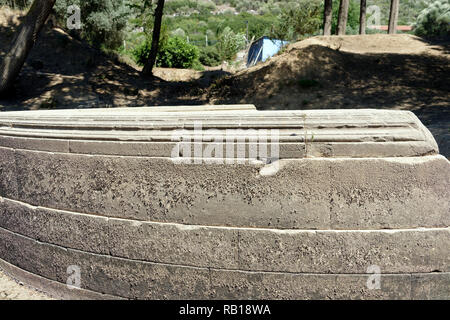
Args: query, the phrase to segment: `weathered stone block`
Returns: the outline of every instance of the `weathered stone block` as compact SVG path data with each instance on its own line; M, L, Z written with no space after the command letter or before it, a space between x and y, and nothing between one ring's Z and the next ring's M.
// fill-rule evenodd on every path
M450 264L450 166L448 160L438 154L436 142L429 132L412 113L402 111L366 110L256 111L254 106L208 106L89 110L62 110L0 113L0 264L37 283L45 282L66 297L71 294L60 288L68 281L68 266L79 266L81 273L81 296L138 299L449 299ZM370 288L369 265L380 269L380 288ZM194 142L182 149L178 142Z
M15 151L11 149L7 148L0 148L0 196L12 198L16 198L18 193L17 176L15 157Z

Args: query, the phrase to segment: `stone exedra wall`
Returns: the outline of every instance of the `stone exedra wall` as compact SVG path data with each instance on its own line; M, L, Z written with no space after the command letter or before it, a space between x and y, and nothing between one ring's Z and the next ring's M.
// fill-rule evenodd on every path
M261 111L245 106L221 106L0 112L0 267L32 285L63 298L190 299L228 298L239 299L336 299L387 298L397 299L450 298L450 166L448 160L441 156L431 134L412 113L403 111L359 110Z

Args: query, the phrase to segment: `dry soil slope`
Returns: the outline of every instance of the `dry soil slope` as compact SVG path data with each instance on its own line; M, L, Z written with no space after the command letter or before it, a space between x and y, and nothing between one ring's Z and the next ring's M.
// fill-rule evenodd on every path
M436 137L443 154L450 156L448 120L450 116L450 93L449 89L450 77L450 43L447 39L433 44L423 39L410 35L378 35L315 37L290 45L280 54L259 65L218 81L211 86L209 93L210 100L216 103L253 103L260 109L306 109L335 108L365 108L404 109L414 111Z
M213 85L212 97L218 99L245 99L258 100L261 108L281 108L298 107L298 103L316 107L346 107L351 101L353 107L358 107L359 104L384 108L416 108L423 103L441 105L448 103L449 60L449 44L431 45L420 38L410 35L378 35L315 37L290 45L280 54L259 65L236 74ZM334 94L326 97L321 96L330 92Z

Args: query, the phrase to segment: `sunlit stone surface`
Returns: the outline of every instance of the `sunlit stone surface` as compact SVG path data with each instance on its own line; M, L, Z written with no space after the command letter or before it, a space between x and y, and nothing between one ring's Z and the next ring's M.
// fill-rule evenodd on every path
M366 110L259 111L250 105L235 106L160 107L144 108L0 112L0 266L29 284L62 298L201 299L215 298L252 299L388 299L450 299L450 164L440 155L434 138L412 113L404 111ZM69 290L66 285L72 265L80 269L81 289ZM368 282L375 276L371 270L380 270L378 287Z

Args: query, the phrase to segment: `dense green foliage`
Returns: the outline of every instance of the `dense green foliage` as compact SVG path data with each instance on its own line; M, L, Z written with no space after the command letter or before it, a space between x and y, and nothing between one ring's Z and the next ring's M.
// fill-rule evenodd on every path
M68 16L67 9L70 6L75 5L80 7L82 28L78 32L82 38L86 39L93 45L109 50L115 50L121 45L125 36L124 31L130 18L130 9L128 5L130 0L56 0L54 11L60 26L65 27ZM0 0L0 5L7 5L13 8L20 9L27 9L34 0Z
M151 42L149 41L144 41L139 45L135 48L133 49L132 54L137 64L143 67L148 59L151 49Z
M281 10L276 22L270 33L270 37L286 40L296 40L307 35L318 34L322 26L323 6L322 1L318 0L309 0L303 1L298 1L297 5L292 5L287 8Z
M165 11L166 15L188 14L192 14L196 13L199 14L208 14L216 9L215 3L209 1L187 0L166 0Z
M422 36L435 36L450 35L450 4L448 0L439 0L434 2L421 12L419 16L415 25L415 34Z
M153 23L153 13L155 8L152 0L127 0L127 6L130 10L130 18L128 24L128 28L131 29L138 27L141 27L143 30L142 34L145 34L146 38L150 39L152 35Z
M182 29L191 41L197 45L202 46L206 44L206 35L210 44L216 44L220 35L228 26L234 33L239 33L246 34L248 21L249 36L250 40L253 37L258 38L268 33L273 25L277 21L277 17L272 15L254 15L247 13L242 13L238 15L231 13L226 13L217 15L210 14L204 15L195 14L188 16L166 16L165 21L171 30Z
M348 18L347 23L346 34L357 34L359 31L359 25L360 5L360 1L350 1L349 6ZM332 31L333 35L336 31L338 22L339 6L339 0L333 0L333 10Z
M216 46L207 46L209 47L204 47L200 49L200 54L199 59L200 63L206 66L210 66L212 67L220 65L222 61L221 56L218 51Z
M178 37L171 37L167 42L160 50L158 54L157 65L161 67L176 68L192 68L199 57L199 51L197 47L191 44L187 43L187 41Z
M240 6L234 8L253 10L257 8L270 8L270 10L259 10L260 14L251 13L244 11L238 14L229 10L219 14L195 14L185 15L181 13L177 16L169 15L164 19L171 30L183 31L190 41L198 46L204 46L206 42L206 36L213 45L217 41L224 29L228 27L235 33L247 34L248 26L248 40L259 38L266 35L287 40L296 40L309 35L319 34L322 26L323 10L323 0L298 0L294 1L251 1L243 2L235 1L233 5ZM359 0L352 0L349 9L348 29L350 34L357 32L359 23ZM337 13L339 5L339 0L334 0L334 28L337 23ZM234 1L215 1L217 6L224 3L232 6Z
M160 44L161 49L157 64L167 66L194 66L200 62L205 65L215 66L226 60L232 60L238 51L244 48L250 41L267 35L276 38L293 41L322 33L323 0L166 0ZM74 4L81 7L82 29L74 32L95 46L129 55L142 64L149 52L153 28L153 16L156 0L57 0L54 10L60 26L64 27L68 16L67 7ZM411 24L417 21L417 34L422 35L448 34L448 0L400 0L399 24ZM347 28L347 34L357 34L359 27L360 0L350 0L349 14ZM378 5L381 10L381 24L387 25L389 17L390 0L367 0L367 6ZM0 0L0 5L7 5L14 8L25 9L31 4L33 0ZM333 0L333 18L332 31L335 32L339 6L339 0ZM175 52L184 55L179 62L173 56ZM175 50L174 45L181 45L179 52ZM192 63L191 56L197 57Z
M187 43L187 41L178 37L172 37L161 43L157 58L157 66L171 68L191 68L195 66L199 58L199 49L194 45ZM149 56L151 48L151 41L145 41L133 51L134 58L139 65L144 65Z
M217 5L227 4L237 10L237 12L247 12L253 9L256 13L261 14L270 13L274 15L280 14L283 9L289 9L300 1L288 0L211 0ZM422 10L435 0L400 0L399 22L402 24L406 24L414 22L421 10ZM367 6L375 5L380 6L382 13L382 24L387 24L389 18L390 2L392 0L367 0ZM351 0L359 9L360 0ZM335 8L339 5L333 3Z
M232 60L235 56L238 51L245 48L246 42L245 36L242 34L233 32L230 27L226 27L223 31L219 37L219 40L217 46L218 51L219 55L222 60Z
M96 46L111 50L117 49L121 45L125 35L124 31L129 19L130 11L126 0L91 0L87 1L83 0L57 0L54 9L56 14L59 19L61 25L65 26L66 17L68 17L67 8L72 5L76 5L80 7L81 11L81 19L82 27L80 31L81 36L92 44Z

